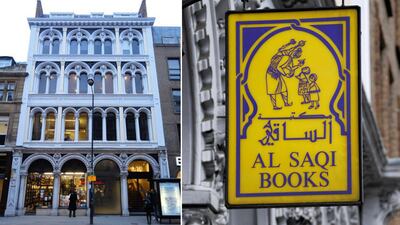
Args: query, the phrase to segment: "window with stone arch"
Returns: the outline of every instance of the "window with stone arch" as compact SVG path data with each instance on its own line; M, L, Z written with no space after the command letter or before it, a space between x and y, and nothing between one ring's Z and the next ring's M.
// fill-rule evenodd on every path
M74 55L78 54L83 55L87 55L89 52L89 41L91 37L89 32L83 29L78 28L78 29L73 30L68 34L67 39L69 43L69 53Z
M126 112L125 115L125 123L127 140L130 141L134 141L138 140L136 129L138 129L139 128L138 121L135 120L137 120L135 111L129 110L131 111ZM137 127L136 125L137 123Z
M87 111L81 111L80 113L79 111L78 133L79 141L84 141L89 140L89 115Z
M31 139L32 141L41 140L42 122L42 114L44 114L40 111L34 111L32 112L31 121L32 126L31 133Z
M147 76L145 67L141 64L137 62L132 62L124 65L122 69L122 73L124 77L124 85L125 93L128 94L136 94L147 93Z
M36 75L36 81L37 93L42 94L55 94L57 91L57 85L58 75L60 74L60 70L58 65L52 62L45 62L40 64L39 64L35 71Z
M76 113L73 111L68 111L64 113L64 141L74 141L75 139L76 119L75 116Z
M43 138L47 141L53 141L55 136L55 131L56 113L53 111L48 111L46 114L45 132L45 137Z
M113 54L114 50L114 47L115 37L114 33L107 29L101 28L103 29L96 30L92 35L92 39L94 44L93 48L94 50L94 54Z
M37 141L54 141L55 137L55 127L57 115L57 111L55 108L51 107L44 109L37 107L31 110L30 114L29 129L30 134L29 132L28 140Z
M137 111L136 118L137 116L137 120L134 122L138 122L139 128L139 135L138 139L142 141L150 141L152 136L152 131L151 112L149 109L145 108L141 108Z
M116 141L117 139L117 115L115 112L111 111L110 111L106 113L106 137L107 141Z
M105 94L113 94L115 89L116 89L116 81L115 76L117 73L115 66L113 64L106 62L100 62L95 64L92 68L92 70L94 74L94 93Z
M103 140L102 132L103 128L104 125L102 121L103 121L102 117L102 112L98 111L95 111L93 114L93 140Z
M73 94L87 94L89 89L87 81L88 77L88 73L89 74L91 70L89 66L86 63L82 62L73 62L66 67L65 72L65 87L68 93Z
M122 54L127 55L140 54L142 53L143 39L142 35L138 30L130 28L121 32L120 37L121 44Z
M39 52L42 54L59 54L60 50L60 44L62 39L62 35L60 31L56 29L51 28L45 30L40 33L39 37L40 47Z

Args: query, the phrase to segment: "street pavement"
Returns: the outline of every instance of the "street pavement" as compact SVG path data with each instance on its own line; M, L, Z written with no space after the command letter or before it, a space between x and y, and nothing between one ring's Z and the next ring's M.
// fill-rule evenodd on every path
M0 225L89 225L89 216L79 216L70 218L65 216L18 216L16 217L0 217ZM95 216L93 225L147 225L146 217L144 216L131 216L127 217L117 216ZM172 220L170 225L179 225L179 220ZM170 224L169 220L165 219L161 222L164 224ZM154 217L152 217L152 224L160 224L159 222L155 221Z

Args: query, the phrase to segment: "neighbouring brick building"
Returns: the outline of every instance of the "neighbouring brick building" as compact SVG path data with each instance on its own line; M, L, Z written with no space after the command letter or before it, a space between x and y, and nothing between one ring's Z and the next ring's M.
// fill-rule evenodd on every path
M400 94L399 87L400 75L399 71L400 53L400 4L396 1L384 0L386 1L375 0L370 2L370 36L371 40L370 44L371 48L371 103L382 137L383 142L389 157L400 157L400 152L399 148L400 140L400 114L398 111L400 107Z
M180 57L181 53L180 48L180 27L153 27L153 37L155 58L158 76L159 88L163 120L163 124L165 136L166 146L168 150L168 155L170 170L170 174L171 178L180 176L180 167L179 163L181 154L180 151L180 125L181 127L180 118L181 113L180 108L181 86Z
M15 148L20 111L20 107L22 99L22 94L25 77L27 76L26 69L26 64L22 63L16 63L12 57L2 56L0 58L0 216L3 216L6 208L7 198L10 180L11 171L12 155Z

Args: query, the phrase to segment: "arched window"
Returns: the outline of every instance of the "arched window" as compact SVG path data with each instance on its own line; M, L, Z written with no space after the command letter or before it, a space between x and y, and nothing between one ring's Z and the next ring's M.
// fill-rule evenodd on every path
M130 112L129 111L126 115L126 119L125 120L126 124L126 128L127 140L136 140L135 120L135 116L134 113Z
M73 112L67 112L65 116L65 126L64 137L64 141L73 141L75 138L75 117Z
M148 122L147 115L145 112L140 112L139 115L139 119L140 135L140 139L143 140L149 140Z
M69 77L68 78L68 93L75 93L73 94L77 93L77 75L74 73L70 73Z
M139 45L139 41L137 39L133 39L132 42L132 54L140 54Z
M110 141L115 141L117 139L116 120L116 115L112 112L108 112L107 115L106 119L106 123L107 133L106 132L107 140Z
M32 135L32 140L39 140L41 139L41 135L42 119L42 113L40 112L36 112L33 117Z
M87 81L88 77L86 73L81 73L79 79L79 93L87 93L88 85Z
M69 41L69 48L70 54L80 54L85 55L83 54L88 54L88 41L90 37L90 33L88 31L79 28L68 32L67 38Z
M53 112L49 112L51 113L47 113L46 118L45 135L45 140L54 140L55 128L55 113Z
M102 44L101 40L98 39L94 41L94 54L102 54Z
M96 73L94 77L94 92L97 93L102 93L102 75L100 73Z
M99 112L95 112L93 115L93 124L92 122L93 130L93 140L102 140L102 114Z
M88 114L85 112L81 112L79 115L79 140L88 140L89 135L88 134Z
M133 93L132 77L131 74L127 73L126 73L124 78L125 84L125 93L129 94Z
M130 50L129 41L128 39L124 39L122 43L122 50L124 55L128 55L130 54Z
M39 88L38 93L45 93L46 91L46 85L47 77L45 72L42 72L39 77Z
M49 80L49 93L53 94L56 93L57 83L57 74L54 72L53 71L50 75Z
M111 73L107 73L105 76L105 93L113 93L113 75Z
M88 41L84 39L85 40L81 40L80 45L80 54L88 54Z
M70 54L77 54L78 52L78 44L77 40L73 39L72 41L71 39L70 46Z
M112 54L112 44L111 40L107 39L106 41L105 39L104 46L104 54Z
M50 28L45 30L40 33L39 38L40 41L42 46L41 53L44 54L59 54L60 48L60 43L62 38L62 34L59 30Z
M50 40L48 39L44 39L43 43L42 54L49 54L50 52Z
M48 93L52 94L56 93L57 87L57 82L58 76L60 72L59 70L59 66L57 64L50 62L43 62L37 66L36 71L35 69L35 74L39 74L35 77L35 88L37 88L37 93L41 94L45 93L47 94Z
M140 73L136 73L135 76L135 83L136 93L143 93L143 84L142 75Z
M122 48L122 54L126 55L127 54L140 54L140 48L141 40L143 40L142 34L137 30L133 29L127 29L123 31L122 31L120 35L120 40Z
M59 54L60 42L58 39L54 39L52 43L52 54Z

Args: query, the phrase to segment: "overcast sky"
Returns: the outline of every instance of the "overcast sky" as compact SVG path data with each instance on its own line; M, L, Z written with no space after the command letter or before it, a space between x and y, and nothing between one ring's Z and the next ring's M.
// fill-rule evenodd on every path
M0 55L12 56L18 62L25 62L27 59L30 29L26 18L35 16L36 0L13 0L11 1L2 1L0 7ZM42 0L43 10L45 14L52 12L73 12L79 14L87 14L91 12L103 12L106 14L111 14L114 12L138 12L142 0ZM147 9L149 17L156 17L155 26L181 26L181 6L182 0L147 0Z

